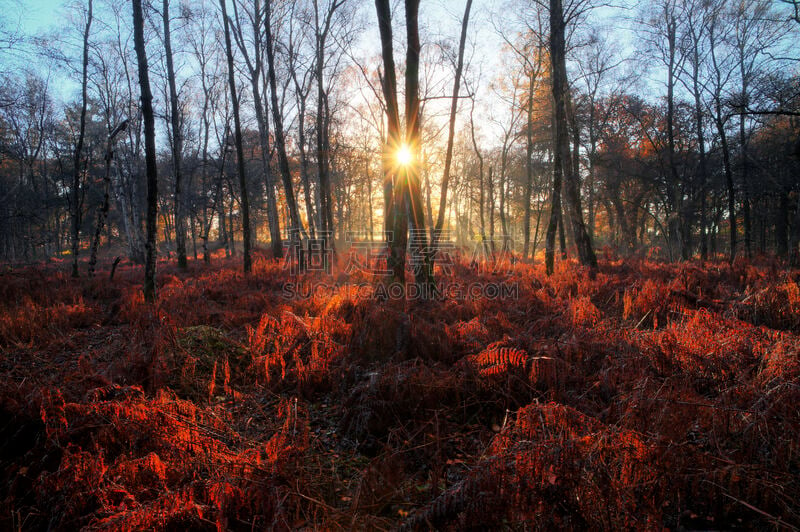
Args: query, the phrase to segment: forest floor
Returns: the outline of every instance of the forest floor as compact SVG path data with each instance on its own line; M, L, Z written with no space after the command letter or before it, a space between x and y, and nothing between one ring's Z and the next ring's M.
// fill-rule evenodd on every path
M501 281L517 283L515 298L382 302L345 282L318 298L285 298L289 274L279 263L257 257L252 275L245 277L238 261L215 258L212 266L193 261L185 273L166 263L159 264L159 302L153 307L142 302L142 268L121 263L112 282L102 270L95 279L71 279L63 263L0 272L0 529L232 529L527 529L798 529L800 520L800 272L768 262L662 264L638 259L603 259L596 277L565 260L549 278L539 265L513 264ZM479 283L497 282L500 274L476 271L459 261L450 279ZM304 280L322 280L321 274L306 274Z

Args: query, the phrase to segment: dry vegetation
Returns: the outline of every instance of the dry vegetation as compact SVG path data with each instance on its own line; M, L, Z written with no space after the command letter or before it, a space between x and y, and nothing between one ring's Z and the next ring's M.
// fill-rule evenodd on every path
M213 269L194 262L186 273L162 264L157 307L144 305L140 291L141 269L122 263L114 279L68 279L62 266L6 271L0 281L0 529L46 529L375 529L552 528L625 529L770 529L800 527L800 312L799 271L741 262L673 265L607 257L595 278L566 261L548 279L539 266L514 264L512 279L520 284L518 301L377 302L345 287L328 299L288 301L280 297L286 276L279 265L259 257L249 278L222 258ZM475 281L490 279L459 264L454 275Z

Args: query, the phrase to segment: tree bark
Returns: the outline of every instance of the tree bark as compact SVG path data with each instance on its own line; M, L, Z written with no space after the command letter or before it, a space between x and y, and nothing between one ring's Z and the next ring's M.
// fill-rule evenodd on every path
M485 226L485 200L484 171L484 164L483 157L477 145L475 136L474 115L474 98L473 96L472 107L470 114L470 127L472 146L478 159L479 195L479 204L480 242L483 249L484 253L488 254L489 250L487 244Z
M492 253L495 253L495 199L494 182L493 167L490 163L486 177L487 184L489 228L489 245Z
M556 149L555 134L555 127L553 127L554 142L553 157L553 178L551 191L550 212L545 238L545 268L548 275L554 273L556 235L561 217L561 193L563 174L563 166L561 162L561 151Z
M744 239L745 254L747 258L750 258L752 253L752 234L751 211L751 203L748 182L748 168L749 162L747 148L747 139L745 122L746 118L746 114L741 114L739 124L739 134L741 161L741 186ZM747 84L743 83L742 90L745 95L747 88Z
M528 100L526 108L527 115L526 136L526 178L524 190L524 206L523 237L524 241L523 248L523 258L528 258L530 243L531 208L533 179L533 163L532 159L533 151L533 98L536 78L539 73L532 71L529 76L528 83ZM531 257L535 256L535 246Z
M790 204L789 191L785 185L780 188L779 206L775 225L776 243L776 253L778 257L786 259L789 253L789 220Z
M298 127L298 145L300 160L300 175L303 187L306 212L309 233L311 238L315 238L315 231L316 227L309 174L309 165L306 147L307 142L305 128L307 98L309 89L307 89L305 85L300 83L297 76L296 67L290 62L291 75L295 86L295 91L298 109L297 113Z
M552 89L554 105L554 133L555 147L554 170L554 192L556 180L563 176L565 184L565 193L575 242L581 264L596 269L597 261L590 239L585 227L581 205L579 180L576 168L573 167L570 151L570 142L568 128L568 86L566 70L565 45L565 24L561 0L550 0L550 47L552 67ZM552 272L552 257L547 266L548 272ZM548 227L548 238L550 232Z
M176 249L178 268L187 269L186 238L186 231L182 192L182 153L183 147L178 100L171 42L169 7L169 0L163 0L162 14L163 20L165 54L170 104L170 120L172 139L171 147L172 155L174 186L174 224Z
M448 187L450 179L450 172L452 160L455 125L464 59L464 53L469 17L472 4L472 0L467 0L465 8L464 16L462 21L457 60L450 111L447 143L444 168L441 187L439 211L437 217L433 240L435 248L435 242L444 225Z
M707 218L707 179L708 173L706 156L700 81L699 78L700 60L698 36L693 35L692 50L692 90L694 98L695 108L695 122L699 153L700 201L700 245L701 259L705 261L708 257Z
M110 188L111 182L110 175L113 156L113 143L117 134L122 131L127 127L127 120L125 120L110 132L108 137L105 158L104 179L103 177L104 189L103 202L98 212L98 216L93 240L91 246L91 251L89 265L88 274L91 278L94 274L97 261L97 255L100 237L105 223L107 219L110 206Z
M265 5L265 15L264 20L267 62L267 70L271 99L271 108L273 117L275 144L278 153L279 167L284 187L286 201L289 211L291 228L304 233L305 231L300 220L294 193L289 164L286 149L282 118L277 89L277 82L275 68L274 47L271 16L271 2L267 1Z
M384 69L382 83L387 119L387 136L382 159L384 169L385 225L389 233L386 238L390 238L387 265L395 282L403 283L405 279L405 259L407 240L408 217L406 207L406 198L404 183L393 160L394 155L401 146L399 113L397 99L397 83L396 79L391 21L391 9L388 0L374 0L378 19Z
M427 243L425 224L425 219L422 200L420 175L421 131L421 123L419 93L419 63L421 46L419 36L418 22L419 0L405 0L407 38L405 87L406 129L406 144L414 155L410 164L406 164L406 170L408 186L408 206L412 231L414 231L414 238ZM420 288L426 288L432 281L431 265L427 254L422 253L416 260L423 261L415 268L415 279ZM422 245L423 249L418 251L423 252L427 245Z
M727 191L729 218L730 237L729 258L730 262L734 261L736 255L737 237L737 220L735 206L735 188L734 184L730 158L730 151L724 126L724 124L719 116L722 110L718 108L717 128L720 138L723 158L723 162Z
M673 243L672 248L680 247L684 261L688 258L681 234L682 223L681 219L682 211L678 172L675 159L674 105L674 89L675 85L677 24L674 16L669 8L665 6L665 18L668 46L667 75L667 124L668 146L668 159L669 171L668 182L669 200L671 205L672 213L669 217L668 224L669 237Z
M241 127L240 118L239 99L236 87L230 31L226 5L226 0L219 0L222 11L225 41L228 67L229 88L231 93L231 99L234 122L234 138L237 157L237 164L240 186L240 204L242 212L243 247L243 269L245 274L251 273L252 267L250 221L249 204Z
M330 177L330 150L328 105L324 82L325 46L333 14L343 4L345 0L334 0L325 16L324 24L320 25L318 2L314 0L315 26L315 45L317 98L316 129L317 159L320 193L320 219L322 223L321 230L333 233L333 210ZM333 248L333 238L329 243Z
M154 117L148 67L144 37L144 26L141 0L133 0L133 16L134 42L137 58L141 94L142 120L144 124L145 153L147 184L147 200L145 258L145 274L143 290L145 301L152 303L156 298L156 272L157 250L156 246L158 205L158 186L156 156Z
M93 1L89 0L86 23L83 38L83 51L81 91L82 95L78 137L74 154L74 170L72 192L72 277L79 277L78 260L80 241L80 233L82 202L81 182L83 149L86 125L87 103L89 37L93 16Z

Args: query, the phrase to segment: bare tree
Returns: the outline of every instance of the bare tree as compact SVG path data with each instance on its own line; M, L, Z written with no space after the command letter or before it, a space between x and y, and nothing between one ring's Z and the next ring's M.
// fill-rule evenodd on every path
M574 166L570 151L570 142L568 128L569 110L569 87L566 70L566 43L565 32L567 24L561 0L550 0L550 39L551 77L554 106L554 172L553 205L550 224L548 228L548 241L546 267L549 274L553 272L554 236L555 231L550 229L556 222L554 218L560 210L560 200L555 197L560 195L560 181L563 176L568 209L579 259L582 264L596 269L597 261L589 235L586 230L581 204L578 170Z
M145 264L145 238L142 220L144 212L144 204L141 200L142 176L139 168L142 156L142 130L143 126L135 77L135 67L131 68L131 61L135 61L135 51L130 49L129 41L132 35L124 21L130 15L120 4L112 4L113 22L109 54L105 54L102 49L98 49L95 54L104 78L104 87L99 93L108 97L106 126L110 130L126 117L129 121L124 141L119 143L115 154L116 180L112 183L122 222L122 228L126 237L129 259L138 264ZM117 93L116 87L122 85L122 90Z
M421 119L419 95L419 70L420 46L418 17L419 11L419 0L405 0L407 48L406 54L405 97L406 135L405 146L413 155L405 167L408 199L407 203L413 235L416 253L421 254L422 250L418 246L425 248L424 242L418 241L425 238L425 219L422 202L420 172L421 132ZM415 257L415 273L416 283L421 287L427 287L433 279L430 269L429 257L424 255Z
M711 62L711 81L706 85L711 94L713 119L718 133L723 160L723 165L727 190L729 227L729 259L732 263L735 259L737 248L737 230L736 195L726 125L730 117L724 107L724 91L732 75L733 69L724 58L720 56L722 43L729 28L726 23L722 6L717 4L711 10L708 28L708 43Z
M474 111L475 105L475 96L471 97L470 122L470 137L473 150L478 160L479 212L479 233L484 252L488 255L491 251L487 240L485 226L485 205L486 201L485 194L484 171L484 158L478 146L475 135Z
M290 224L292 229L296 231L305 232L300 219L297 204L295 198L286 148L285 134L281 109L279 103L274 50L275 43L274 38L271 13L272 9L271 2L267 1L265 5L264 25L265 31L265 42L267 65L267 72L269 83L273 120L275 129L274 133L280 171L284 187L286 202L289 210Z
M704 61L704 44L708 22L708 11L700 0L688 0L684 29L680 49L685 56L681 64L691 67L688 71L689 81L685 81L683 77L679 78L693 96L694 104L695 133L697 137L699 156L698 174L700 189L700 251L702 260L706 260L708 256L707 219L707 192L708 173L704 119L704 104L702 100L703 88L701 78L701 71Z
M624 62L614 55L614 44L601 36L600 32L592 31L587 44L581 51L577 63L583 85L583 94L578 96L578 102L582 102L585 109L587 176L586 188L587 194L587 222L589 235L593 238L595 229L597 174L596 167L598 148L601 133L605 130L612 106L605 106L605 110L600 108L599 103L605 93L610 92L608 97L612 101L616 101L623 86L631 82L631 76L615 77L609 92L610 74Z
M300 48L304 40L304 33L296 31L294 24L290 23L287 51L287 59L289 71L294 87L294 92L297 109L297 144L300 160L300 175L303 188L307 222L310 235L314 238L317 227L322 228L322 220L315 220L314 203L312 196L308 151L309 145L306 128L306 121L308 117L308 100L314 80L314 68L310 67L302 68ZM292 8L293 15L297 4L293 3ZM320 210L318 205L317 215L321 216Z
M243 268L246 275L252 271L250 214L248 193L240 117L239 98L236 87L235 73L230 31L230 22L227 15L226 0L219 0L222 12L224 33L228 67L228 76L234 122L234 139L237 156L237 166L240 188L240 204L242 212L243 247Z
M175 238L177 259L179 268L185 269L187 265L186 246L186 232L183 193L182 159L183 145L181 122L174 66L170 25L169 0L163 0L162 9L165 54L170 106L171 143L172 159L172 167L174 182L174 220Z
M313 0L315 28L315 58L317 93L316 126L317 160L321 203L319 207L322 213L321 218L322 224L321 229L333 232L333 213L330 177L330 123L328 97L324 82L325 50L334 14L343 6L346 0L332 0L323 15L320 10L318 0Z
M534 174L534 112L536 91L539 84L545 57L544 30L544 22L542 18L542 10L536 10L536 25L522 35L523 43L518 43L511 39L501 29L499 32L507 46L511 49L520 63L525 76L526 88L524 97L526 121L525 128L525 171L526 171L523 196L524 207L523 224L523 257L527 257L531 246L531 227L532 201ZM535 256L535 241L532 249Z
M119 124L109 133L106 146L104 175L103 180L103 201L101 206L98 210L98 215L93 239L91 245L90 258L88 271L89 277L93 276L97 261L97 255L100 237L109 213L110 205L111 169L111 164L113 157L113 148L115 139L118 134L126 129L128 121L125 120Z
M791 15L790 14L790 19L799 24L800 24L800 0L780 0L781 3L789 5L793 11Z
M89 49L89 38L93 16L93 0L88 0L88 8L86 14L86 22L83 37L83 49L81 91L81 106L78 136L74 153L74 158L71 213L72 221L72 277L79 277L78 262L78 257L80 245L80 230L82 215L82 198L81 189L84 166L82 161L86 126Z
M253 101L259 137L262 164L266 189L267 216L268 220L273 257L280 258L284 250L281 240L275 185L270 164L271 154L268 112L262 99L262 82L263 56L265 45L262 29L264 10L260 0L253 0L252 12L248 14L251 23L253 52L251 56L245 43L245 37L240 18L238 14L237 1L233 3L235 15L234 35L244 58L250 78Z
M741 190L745 253L747 257L751 257L752 237L751 202L753 193L750 182L750 175L753 162L748 154L748 147L750 140L749 130L751 117L747 111L757 99L757 79L766 74L768 59L774 56L770 53L784 37L788 28L786 23L777 23L772 8L773 3L765 0L744 0L732 6L733 29L732 42L738 76L739 86L735 106L739 112L739 138Z
M501 224L503 240L503 250L507 252L509 243L509 232L507 216L509 194L508 189L510 179L509 170L513 148L520 137L521 122L527 106L521 102L525 97L525 88L528 84L526 68L517 69L509 76L503 75L499 83L491 85L495 93L500 100L510 108L510 115L491 119L499 128L501 144L499 148L499 199L498 212ZM527 213L529 216L531 198L527 194ZM526 195L527 189L522 194ZM524 188L528 188L526 182Z
M529 248L531 244L531 208L533 188L533 153L534 145L533 140L534 118L534 93L542 66L542 48L541 43L536 49L536 60L531 64L527 64L527 86L526 119L526 177L524 189L524 193L523 248L523 257L527 257ZM536 245L536 238L538 233L541 211L537 216L537 225L536 229L537 235L534 235L531 257L535 257Z
M680 249L683 258L688 259L688 249L683 217L683 197L680 187L680 181L676 157L675 106L676 99L675 90L684 57L679 52L679 21L685 16L679 0L662 0L658 3L649 5L642 22L649 50L655 55L666 71L666 93L667 113L665 118L667 134L667 166L664 177L666 187L667 205L669 211L667 228L671 242L670 249Z
M203 259L206 264L210 263L210 255L208 243L212 222L221 202L220 198L222 190L222 170L227 152L224 141L220 150L222 163L217 177L211 178L209 172L211 165L209 149L212 125L217 126L213 118L217 110L219 100L224 100L227 105L226 92L219 93L219 66L216 57L216 40L211 33L213 26L211 14L204 8L195 13L192 19L193 24L187 36L199 71L197 75L200 85L202 105L200 111L199 131L197 135L199 140L200 189L196 195L199 205L195 205L195 210L199 211L200 233L202 243Z
M469 17L472 4L472 0L467 0L462 21L457 60L454 79L448 127L448 134L444 167L441 185L440 200L440 204L435 227L434 236L434 248L437 236L442 230L444 222L448 189L452 159L455 126L464 60L464 54Z
M397 86L393 48L393 41L391 19L391 9L388 0L375 0L381 40L383 71L382 86L387 120L386 141L383 152L385 215L385 227L389 228L387 237L391 239L389 243L389 252L387 263L395 281L403 282L405 278L405 259L407 240L408 217L406 207L406 196L401 178L394 160L395 155L402 146L397 95Z
M133 0L133 14L134 44L137 56L141 102L142 118L144 125L145 151L147 183L147 195L145 276L143 289L145 301L154 302L156 298L156 272L157 250L156 246L158 203L158 187L156 157L154 117L148 67L144 37L144 26L141 0Z

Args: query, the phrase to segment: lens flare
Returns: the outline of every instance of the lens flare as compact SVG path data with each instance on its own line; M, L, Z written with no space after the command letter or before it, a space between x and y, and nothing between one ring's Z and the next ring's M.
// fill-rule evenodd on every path
M410 149L407 145L403 145L397 150L396 157L397 161L399 165L404 166L409 165L412 161L413 157L412 153Z

